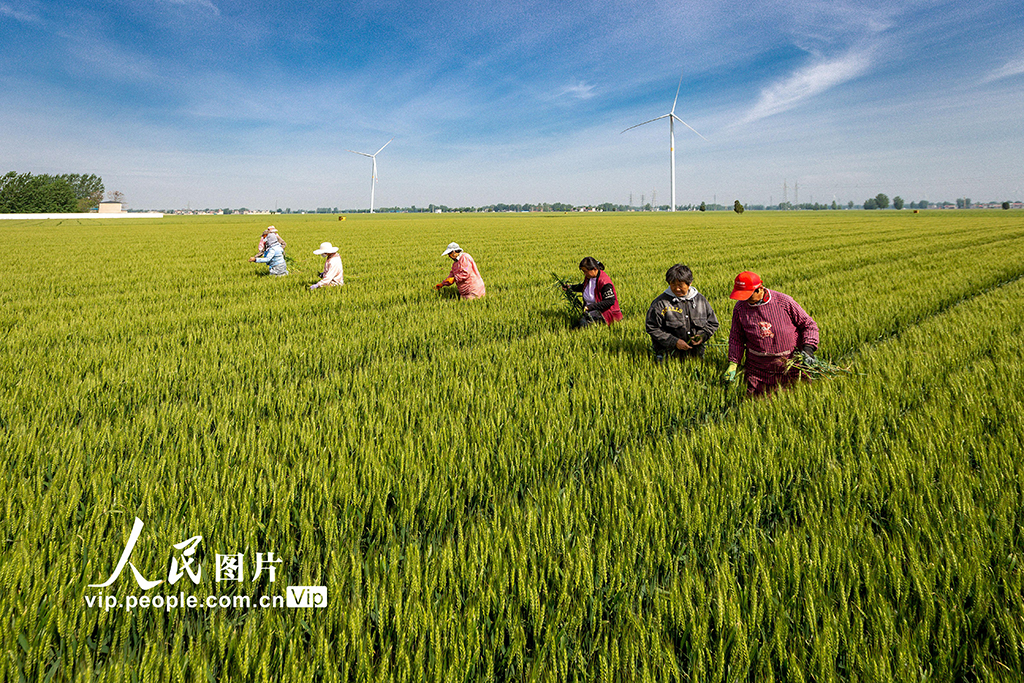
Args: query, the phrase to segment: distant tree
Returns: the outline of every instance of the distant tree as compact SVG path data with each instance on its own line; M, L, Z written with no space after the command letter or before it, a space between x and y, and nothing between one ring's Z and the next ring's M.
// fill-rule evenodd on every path
M831 209L833 210L837 210L838 208L838 206L836 200L833 200L831 204Z
M13 171L0 178L0 213L74 213L77 209L77 200L73 189L62 178L45 175L19 174Z
M699 209L701 212L705 212L707 210L706 203L702 201L699 207Z
M972 202L970 198L965 198L964 201L964 208L969 209L971 208L972 204Z
M1010 209L1010 203L1009 201L1005 201L1001 203L1002 209L1006 210Z
M889 204L889 200L888 196L882 193L880 193L874 198L878 209L884 209L888 208Z
M870 198L864 201L863 209L870 210L877 209L878 207L877 200L874 198Z
M733 209L737 214L741 214L744 212L744 208L742 204L738 201L740 200L735 200Z
M117 190L115 190L108 193L106 201L108 202L123 203L124 201L124 197L123 193Z
M892 201L893 208L897 210L902 210L904 207L904 201L900 196L895 196Z
M104 189L102 179L94 174L87 175L79 174L65 174L57 177L63 180L71 187L75 194L77 202L77 211L82 212L98 206L103 197Z
M849 202L848 200L847 208L851 210L852 210L854 206L854 203L851 199Z
M917 203L916 207L912 202L911 208L927 209L930 203L926 200L922 200Z

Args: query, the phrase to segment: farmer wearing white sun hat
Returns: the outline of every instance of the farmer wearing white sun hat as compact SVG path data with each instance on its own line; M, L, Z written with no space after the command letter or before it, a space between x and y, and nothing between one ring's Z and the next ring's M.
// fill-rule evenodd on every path
M475 262L471 256L463 251L457 243L452 241L442 253L452 259L454 263L447 278L434 287L439 290L454 283L457 288L458 294L461 299L476 299L485 295L485 286Z
M344 284L343 279L343 269L342 262L338 253L338 247L333 246L330 242L325 242L312 253L325 256L325 263L323 271L319 274L322 280L309 286L311 290L326 286L339 286Z

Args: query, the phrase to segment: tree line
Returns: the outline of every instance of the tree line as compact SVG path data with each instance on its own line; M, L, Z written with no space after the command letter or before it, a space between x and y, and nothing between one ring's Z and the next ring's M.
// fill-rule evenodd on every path
M101 178L93 174L34 175L30 173L18 173L11 171L0 178L0 213L66 213L83 212L98 206L104 195L104 186Z

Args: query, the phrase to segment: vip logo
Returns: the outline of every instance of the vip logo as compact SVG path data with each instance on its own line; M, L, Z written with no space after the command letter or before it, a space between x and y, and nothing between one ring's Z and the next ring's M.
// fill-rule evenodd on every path
M289 586L286 591L286 604L288 608L323 608L327 606L327 590L326 586Z

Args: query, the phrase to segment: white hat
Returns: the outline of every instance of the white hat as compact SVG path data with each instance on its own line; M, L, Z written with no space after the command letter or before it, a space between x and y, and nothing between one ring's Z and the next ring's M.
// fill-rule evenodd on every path
M442 255L447 255L454 251L462 251L461 247L457 243L453 242L449 244L444 252L442 252Z
M331 242L325 242L321 244L319 249L314 251L313 253L318 255L329 254L334 254L338 252L338 247L332 246Z
M277 231L276 227L272 225L266 229L266 232L272 233L276 233Z

